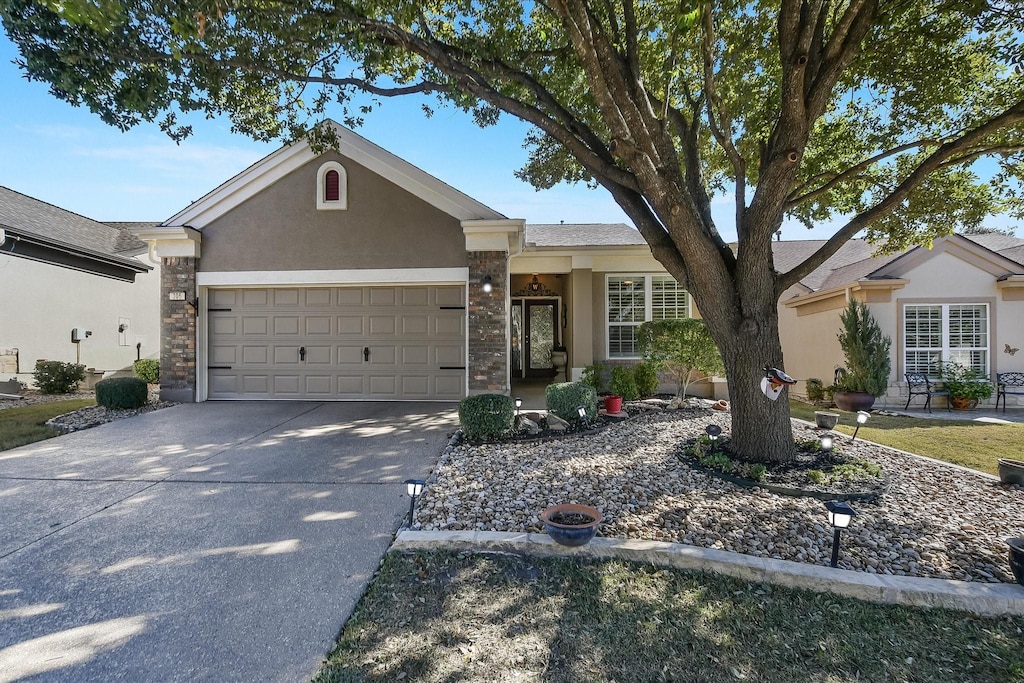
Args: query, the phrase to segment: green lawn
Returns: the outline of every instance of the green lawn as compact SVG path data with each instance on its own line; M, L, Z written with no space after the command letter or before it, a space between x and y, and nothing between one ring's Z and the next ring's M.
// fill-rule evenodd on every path
M743 582L722 576L619 562L590 562L568 559L435 552L415 555L390 554L360 602L315 681L454 681L488 683L495 681L609 682L702 681L842 682L847 681L955 681L1024 682L1024 617L985 619L945 610L923 610L862 602L830 595Z
M872 415L868 423L857 434L868 440L884 445L971 468L992 474L997 474L997 462L999 458L1019 459L1024 438L1024 424L1002 424L907 417ZM815 407L798 401L790 401L791 416L813 422ZM841 416L836 431L853 434L856 414L832 408L828 412L838 412Z
M31 406L7 409L0 411L0 451L9 449L57 436L59 432L44 425L46 421L56 416L95 404L94 399L75 399Z

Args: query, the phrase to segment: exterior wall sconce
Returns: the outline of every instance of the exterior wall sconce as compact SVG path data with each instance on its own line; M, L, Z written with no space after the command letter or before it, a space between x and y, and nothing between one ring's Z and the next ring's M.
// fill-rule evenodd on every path
M840 538L841 530L849 527L853 517L857 514L855 510L845 502L837 501L826 501L825 504L828 514L829 523L833 526L834 532L833 545L830 566L834 568L837 567L840 543Z
M483 278L482 289L483 293L491 293L493 290L492 276L488 275Z

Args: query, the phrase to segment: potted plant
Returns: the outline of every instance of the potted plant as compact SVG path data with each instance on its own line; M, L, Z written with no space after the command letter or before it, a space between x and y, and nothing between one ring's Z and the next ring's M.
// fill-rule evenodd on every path
M891 339L883 334L878 324L864 303L852 300L840 316L843 329L837 335L845 357L845 373L837 373L834 400L839 409L849 411L870 410L876 398L887 390L889 380Z
M979 401L990 398L993 390L991 382L985 374L973 368L968 368L958 363L950 362L943 365L941 375L944 388L949 391L949 398L951 407L956 410L968 410L976 408Z
M604 399L606 412L613 414L621 412L623 400L636 400L639 396L633 368L628 366L617 366L612 369L611 380L611 390L612 394Z
M585 545L593 538L599 525L603 520L600 511L590 506L575 504L560 504L546 508L540 515L547 532L557 544L574 547Z
M998 461L998 473L1001 483L1008 484L1012 484L1024 486L1024 461L1018 460L1000 458Z

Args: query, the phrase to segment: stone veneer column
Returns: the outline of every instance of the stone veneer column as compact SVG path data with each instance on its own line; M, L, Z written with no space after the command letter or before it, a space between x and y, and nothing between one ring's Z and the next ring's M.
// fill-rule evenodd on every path
M508 331L509 327L508 306L508 253L504 251L467 251L469 271L467 299L468 329L468 374L470 395L485 393L509 393L509 386ZM483 290L483 281L486 276L490 276L493 290L487 294Z
M160 394L161 400L192 402L196 400L196 366L197 310L185 301L169 300L170 292L183 291L187 300L197 304L196 269L197 259L192 257L166 257L162 259L161 278L161 333Z

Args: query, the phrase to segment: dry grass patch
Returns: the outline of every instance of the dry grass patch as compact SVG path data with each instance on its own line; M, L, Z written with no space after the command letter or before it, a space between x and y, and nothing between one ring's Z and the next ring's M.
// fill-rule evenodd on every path
M315 681L456 681L488 683L502 681L610 682L691 681L831 681L896 680L1024 682L1024 618L983 619L943 610L922 610L866 603L829 595L749 583L715 575L623 563L438 552L412 555L389 554Z

